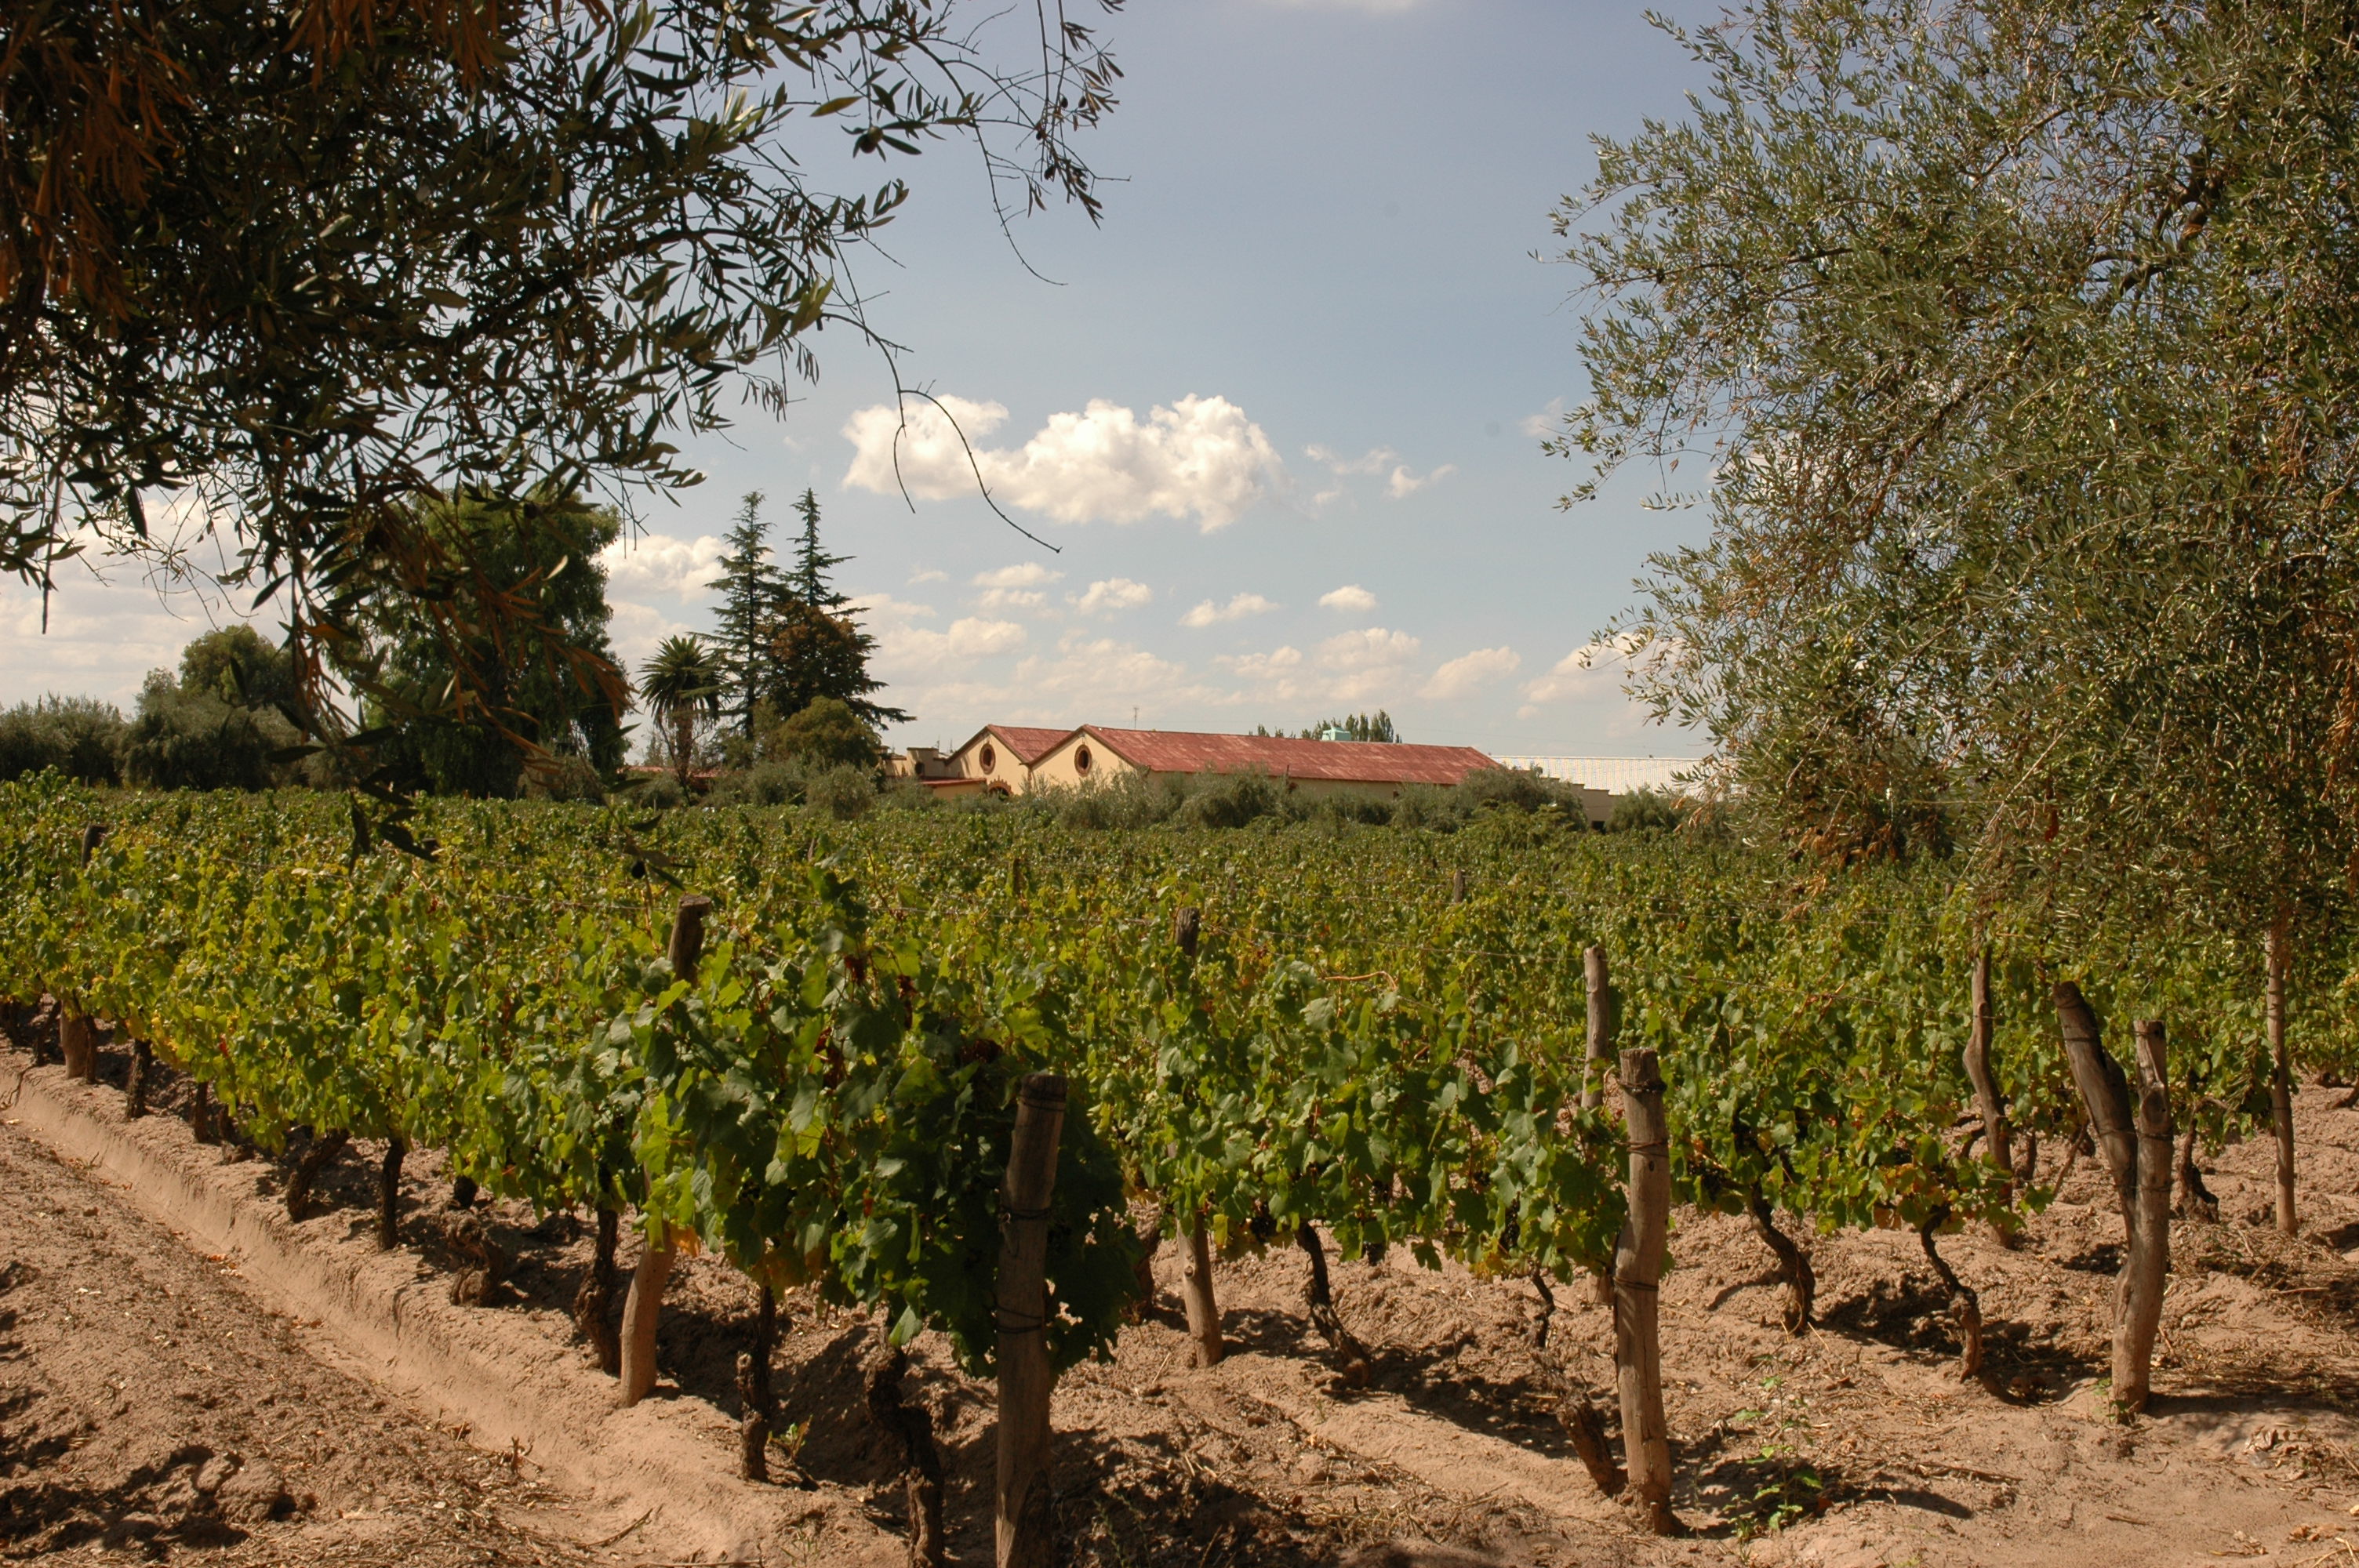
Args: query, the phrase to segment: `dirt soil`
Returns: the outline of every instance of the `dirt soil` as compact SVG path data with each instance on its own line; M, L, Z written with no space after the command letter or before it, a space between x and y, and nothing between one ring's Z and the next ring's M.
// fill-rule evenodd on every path
M1376 1364L1367 1388L1343 1388L1303 1310L1304 1258L1290 1247L1223 1261L1217 1278L1232 1355L1209 1371L1190 1366L1172 1248L1158 1258L1158 1303L1123 1337L1117 1361L1070 1372L1055 1399L1060 1509L1071 1562L1088 1565L1752 1563L1759 1568L2201 1562L2359 1563L2359 1114L2317 1087L2299 1094L2303 1234L2283 1238L2268 1224L2272 1147L2249 1142L2205 1162L2223 1219L2179 1222L2151 1413L2125 1425L2102 1415L2107 1314L2122 1227L2093 1159L2011 1249L1979 1233L1943 1237L1941 1253L1979 1293L1989 1336L1982 1376L1961 1379L1951 1308L1909 1230L1813 1238L1821 1326L1788 1336L1770 1258L1742 1220L1680 1214L1663 1295L1666 1390L1685 1539L1641 1536L1574 1460L1531 1343L1540 1301L1529 1283L1420 1270L1407 1255L1332 1262L1337 1305ZM368 1381L366 1358L310 1322L325 1306L262 1299L229 1260L192 1252L138 1201L72 1169L13 1121L0 1142L0 1557L66 1552L227 1563L634 1563L676 1562L628 1499L576 1484L517 1452L488 1453ZM899 1449L869 1415L861 1375L877 1325L793 1296L784 1302L774 1373L783 1424L772 1454L799 1531L760 1549L762 1562L897 1563L903 1519ZM685 1261L666 1303L658 1400L702 1412L713 1471L734 1469L734 1359L751 1330L753 1291L721 1262ZM590 1255L582 1218L477 1204L516 1264L484 1314L595 1385L567 1311ZM916 1344L909 1386L942 1436L954 1559L988 1563L993 1391L959 1374L930 1335ZM374 1146L359 1141L328 1170L302 1245L372 1259ZM421 1275L457 1266L442 1238L450 1189L433 1154L417 1153L408 1167L402 1238ZM1609 1314L1562 1289L1551 1333L1571 1368L1612 1409ZM168 1121L186 1092L168 1078L139 1136L196 1167L228 1159ZM36 1083L119 1119L120 1094L37 1067ZM286 1162L243 1159L255 1204L277 1202ZM0 1092L27 1063L0 1055Z
M576 1544L564 1494L544 1485L533 1467L480 1451L338 1368L332 1346L253 1298L230 1259L200 1255L11 1126L0 1139L0 1557L188 1558L229 1565L316 1563L373 1568L586 1563L608 1560Z

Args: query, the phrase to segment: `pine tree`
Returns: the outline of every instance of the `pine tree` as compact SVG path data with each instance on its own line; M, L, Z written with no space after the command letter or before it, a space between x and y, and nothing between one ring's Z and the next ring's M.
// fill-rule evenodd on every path
M757 697L767 700L781 719L791 719L822 697L842 701L872 728L909 721L913 715L871 699L885 685L869 675L867 665L876 643L847 611L853 600L832 585L827 574L853 557L827 553L820 540L821 510L814 492L808 488L796 505L804 525L793 568L776 580L766 626L765 660Z
M777 619L774 607L787 590L787 578L771 563L767 524L760 519L764 493L751 491L743 499L736 519L726 537L727 549L719 561L720 575L714 585L723 595L713 638L723 676L724 709L735 719L747 740L754 736L756 708L764 692ZM806 491L807 518L816 514Z
M852 557L827 554L819 540L820 509L813 491L808 487L796 506L804 524L795 569L791 577L792 588L804 604L823 611L837 611L849 602L848 597L834 589L825 575L833 568L847 563Z

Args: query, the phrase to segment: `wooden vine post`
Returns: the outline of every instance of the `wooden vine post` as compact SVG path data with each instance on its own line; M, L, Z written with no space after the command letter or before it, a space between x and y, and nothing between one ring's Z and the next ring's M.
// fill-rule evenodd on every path
M1604 1076L1613 1065L1613 998L1606 955L1603 946L1590 945L1583 949L1585 991L1586 1065L1582 1100L1583 1109L1597 1109L1603 1102Z
M651 1392L657 1380L656 1348L662 1296L677 1257L669 1230L659 1222L651 1225L625 1302L620 1347L621 1404L628 1409ZM677 979L693 982L701 951L705 919L712 906L711 898L694 894L680 900L669 937L668 956Z
M2289 967L2288 917L2281 913L2269 928L2266 946L2267 975L2266 1027L2271 1063L2270 1098L2277 1158L2276 1222L2281 1233L2290 1236L2299 1233L2295 1184L2295 1133L2292 1100L2292 1071L2286 1033L2288 973Z
M2150 1020L2136 1025L2139 1084L2135 1098L2121 1067L2104 1048L2097 1021L2075 984L2063 980L2055 987L2054 999L2069 1062L2098 1148L2113 1178L2129 1243L2116 1291L2112 1368L2113 1402L2125 1414L2143 1411L2150 1392L2152 1350L2158 1336L2169 1254L2169 1197L2172 1144L2163 1024Z
M1584 947L1586 1060L1582 1102L1584 1109L1598 1109L1603 1103L1605 1076L1613 1065L1614 999L1605 951L1602 945L1590 945ZM1592 1275L1593 1299L1597 1305L1611 1306L1614 1301L1613 1281L1609 1271L1600 1271Z
M1049 1215L1067 1091L1062 1076L1035 1072L1023 1079L1003 1193L1005 1215L996 1289L998 1397L995 1538L998 1568L1048 1568L1056 1559L1049 1469L1049 1401L1055 1381L1045 1335L1048 1304L1045 1271Z
M1628 1144L1627 1217L1616 1249L1613 1280L1615 1353L1627 1483L1624 1495L1655 1534L1671 1534L1679 1528L1670 1508L1671 1473L1660 1368L1658 1281L1666 1252L1670 1189L1663 1084L1655 1049L1638 1047L1620 1053L1620 1077Z
M1215 1293L1209 1227L1201 1207L1188 1218L1184 1233L1186 1249L1182 1264L1181 1292L1194 1365L1206 1368L1218 1364L1225 1355L1222 1322ZM1192 906L1178 911L1174 923L1175 941L1184 956L1192 959L1197 952L1201 930L1201 912Z
M1998 1090L1992 1065L1992 1047L1995 1033L1995 1011L1991 995L1991 957L1987 945L1979 949L1972 971L1972 1022L1962 1058L1983 1123L1986 1160L2005 1174L2002 1195L2010 1195L2014 1172L2012 1133L2005 1103ZM1993 1225L1995 1238L2003 1245L2013 1246L2016 1239L2014 1226L2000 1220Z

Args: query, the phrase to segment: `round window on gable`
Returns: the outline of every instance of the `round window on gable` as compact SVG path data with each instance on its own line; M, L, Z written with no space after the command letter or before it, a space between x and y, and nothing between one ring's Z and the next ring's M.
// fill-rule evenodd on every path
M1091 771L1093 760L1090 748L1085 743L1075 750L1074 764L1077 773L1086 776Z
M995 770L996 763L996 753L993 745L986 743L980 751L978 758L981 766L986 773Z

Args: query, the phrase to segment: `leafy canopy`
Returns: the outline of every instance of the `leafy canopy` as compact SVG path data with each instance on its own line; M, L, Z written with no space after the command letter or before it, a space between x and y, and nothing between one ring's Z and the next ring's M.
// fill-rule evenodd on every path
M285 609L307 692L323 695L323 658L358 640L364 608L388 592L414 593L446 641L467 638L438 584L470 568L466 542L436 535L420 506L462 494L625 493L694 484L675 439L723 426L734 400L776 407L814 366L809 336L826 322L866 330L848 258L908 198L899 178L840 192L809 171L831 146L881 161L953 136L979 146L999 210L1038 207L1058 193L1096 214L1093 179L1071 138L1110 109L1116 70L1088 30L1043 0L1033 17L978 13L969 0L662 0L617 11L590 1L447 5L440 0L232 0L195 6L147 0L99 7L0 0L0 568L38 584L84 546L175 562L208 532L226 537L244 587Z

